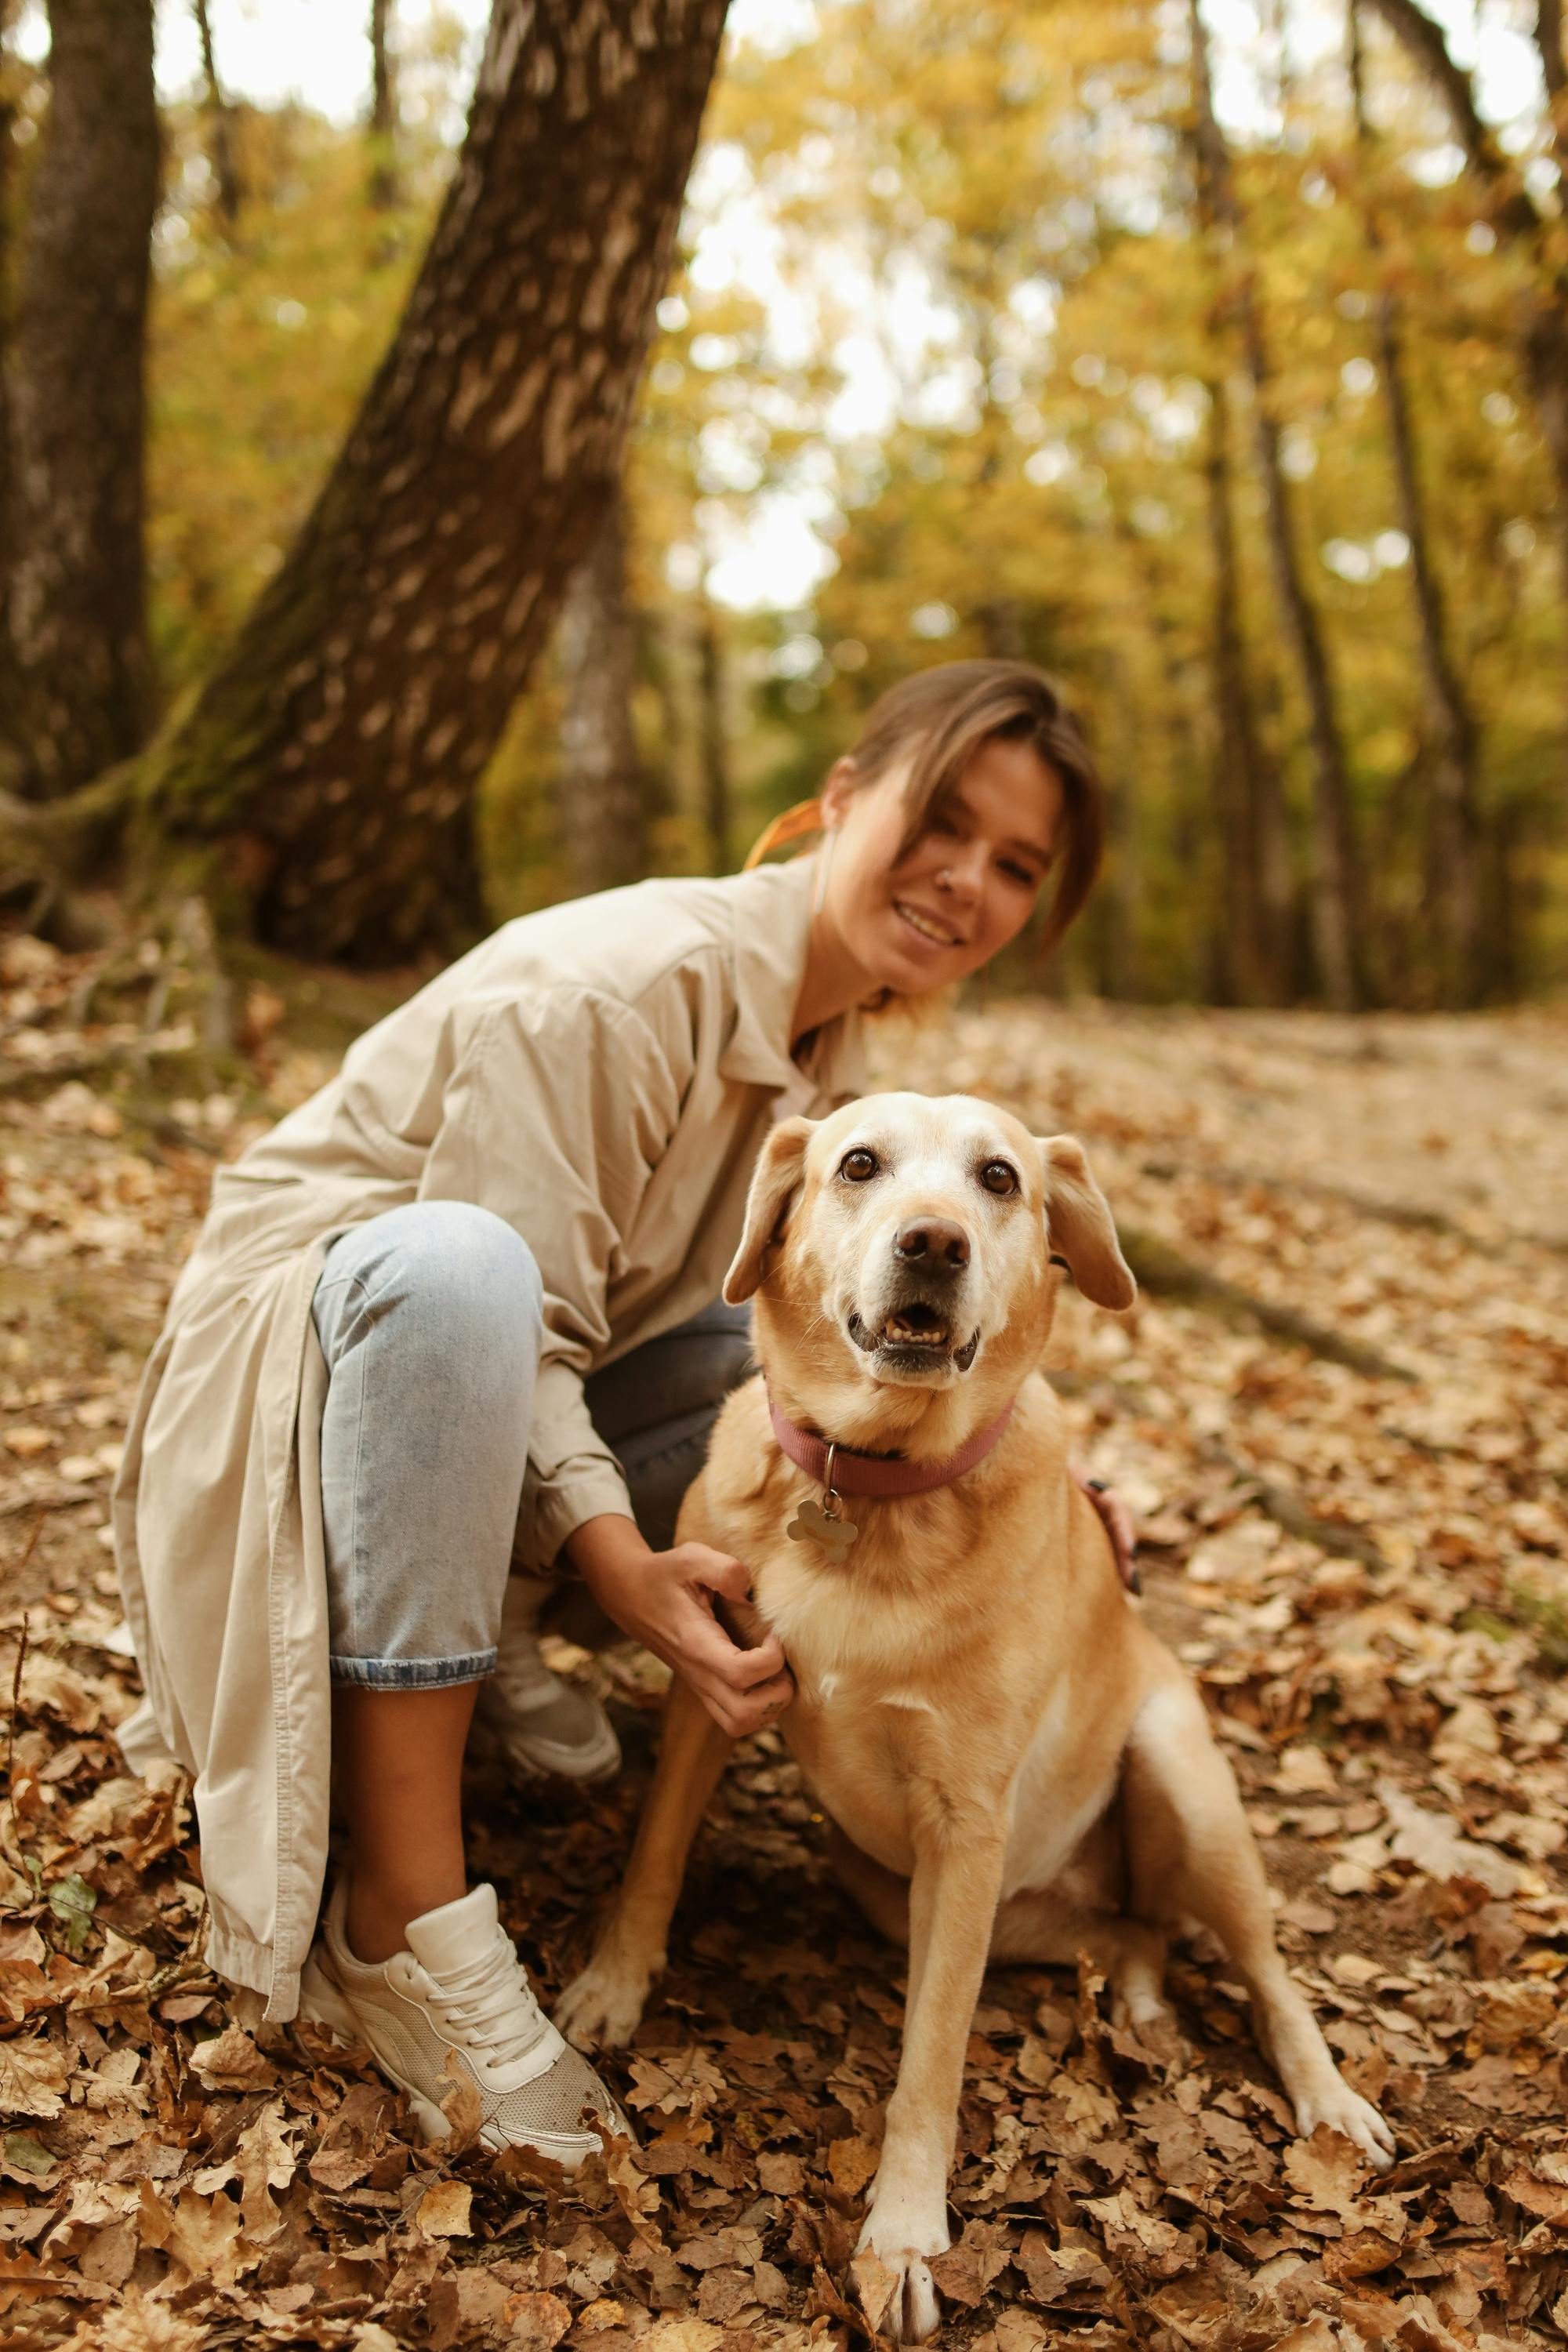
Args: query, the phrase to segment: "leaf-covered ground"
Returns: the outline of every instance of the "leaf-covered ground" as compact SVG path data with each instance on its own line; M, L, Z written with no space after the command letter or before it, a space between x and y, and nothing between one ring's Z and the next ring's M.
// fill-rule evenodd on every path
M1152 2048L1114 2030L1090 1972L995 1971L974 2020L952 2195L960 2238L938 2267L952 2336L986 2352L1134 2345L1217 2352L1552 2344L1568 2322L1564 1845L1568 1541L1568 1021L1546 1014L1441 1022L1162 1013L1005 1005L883 1046L889 1076L937 1089L967 1086L1083 1138L1153 1289L1122 1319L1068 1307L1051 1360L1087 1454L1143 1516L1148 1611L1200 1677L1270 1864L1283 1944L1352 2079L1392 2117L1401 2158L1381 2180L1331 2135L1298 2144L1222 1958L1183 1951L1172 1969L1183 2046ZM212 1164L331 1066L305 1001L251 990L246 1065L209 1058L180 968L61 958L24 940L0 951L0 1553L6 1566L10 1801L0 1819L0 2329L14 2345L499 2346L737 2352L869 2333L847 2299L848 2255L899 2049L901 1972L827 1876L818 1821L774 1738L744 1750L696 1854L666 1979L627 2064L611 2068L642 2138L567 2192L516 2160L424 2147L374 2074L306 2038L253 2031L202 1965L199 1864L184 1789L127 1780L110 1735L133 1699L104 1526L107 1486L142 1356L198 1218ZM626 1858L658 1704L645 1662L571 1659L611 1695L630 1759L620 1784L592 1794L472 1784L472 1849L546 1990L571 1970Z

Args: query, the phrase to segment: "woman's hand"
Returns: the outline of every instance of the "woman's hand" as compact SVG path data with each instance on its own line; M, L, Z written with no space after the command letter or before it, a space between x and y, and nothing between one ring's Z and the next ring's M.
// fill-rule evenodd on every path
M1135 1524L1126 1503L1104 1483L1089 1478L1081 1465L1070 1465L1071 1475L1083 1489L1100 1517L1111 1543L1118 1570L1124 1587L1135 1594L1142 1591L1142 1580L1135 1563L1137 1542Z
M753 1649L740 1648L718 1620L715 1599L740 1603L751 1597L751 1574L739 1560L700 1543L679 1544L664 1553L652 1551L628 1517L604 1513L582 1524L568 1539L566 1550L595 1598L615 1623L667 1664L695 1692L717 1724L733 1738L744 1737L771 1724L795 1696L795 1686L781 1643L771 1635Z

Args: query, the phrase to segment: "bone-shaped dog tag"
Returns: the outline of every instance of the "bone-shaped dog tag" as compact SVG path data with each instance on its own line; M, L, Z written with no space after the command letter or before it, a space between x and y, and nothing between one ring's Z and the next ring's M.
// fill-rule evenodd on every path
M814 1542L832 1555L836 1564L842 1564L859 1530L853 1523L830 1514L813 1497L807 1496L799 1505L796 1516L787 1526L786 1532L793 1539Z

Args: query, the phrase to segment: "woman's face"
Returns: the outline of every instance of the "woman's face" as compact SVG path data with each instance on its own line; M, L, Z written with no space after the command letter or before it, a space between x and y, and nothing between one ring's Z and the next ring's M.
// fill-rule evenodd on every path
M1057 853L1065 808L1061 781L1031 746L1000 737L985 740L965 768L958 787L931 816L925 830L901 858L898 853L906 821L902 767L892 769L872 784L856 791L847 761L834 772L822 795L825 817L834 837L822 912L873 986L911 995L951 984L977 971L1019 933L1035 908L1042 884Z

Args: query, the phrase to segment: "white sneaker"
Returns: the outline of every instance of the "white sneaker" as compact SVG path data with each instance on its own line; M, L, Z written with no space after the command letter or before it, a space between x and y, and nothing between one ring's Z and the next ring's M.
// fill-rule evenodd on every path
M455 2052L479 2093L485 2119L479 2136L489 2148L524 2146L574 2170L601 2142L583 2116L590 2109L615 2130L629 2134L629 2126L596 2073L541 2011L510 1939L500 1923L495 1889L488 1884L408 1923L408 1948L380 1963L363 1963L349 1951L344 1932L347 1881L340 1876L301 1979L300 2015L348 2042L367 2043L381 2071L410 2096L415 2116L427 2140L446 2137L450 2126L440 2104L454 2087L447 2067Z
M510 1578L503 1610L497 1667L479 1690L475 1715L480 1743L498 1749L513 1769L526 1777L557 1775L590 1784L610 1778L620 1769L621 1752L616 1734L594 1695L561 1680L545 1664L538 1650L537 1618L549 1588L535 1578Z

